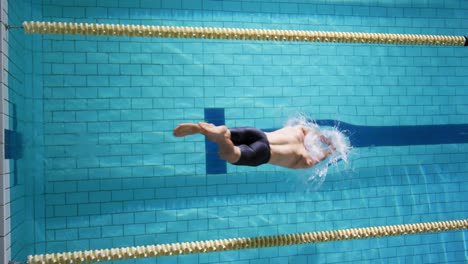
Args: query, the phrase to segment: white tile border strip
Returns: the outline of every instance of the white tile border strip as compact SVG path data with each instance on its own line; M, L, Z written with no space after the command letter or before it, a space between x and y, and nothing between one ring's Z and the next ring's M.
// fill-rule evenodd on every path
M9 172L9 163L5 160L4 151L4 129L8 127L8 107L3 107L5 100L8 96L7 80L5 78L8 65L7 56L8 58L8 43L7 45L8 38L6 28L2 26L0 28L0 85L1 113L0 127L1 145L0 156L2 160L0 163L0 170L1 174L0 187L1 192L0 199L0 257L0 263L7 263L11 258L10 222ZM0 0L0 17L2 21L8 21L8 0Z

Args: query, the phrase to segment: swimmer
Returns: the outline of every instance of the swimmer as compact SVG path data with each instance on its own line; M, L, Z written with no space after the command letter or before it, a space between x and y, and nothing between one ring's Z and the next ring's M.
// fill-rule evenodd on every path
M255 128L233 128L229 129L225 126L217 126L203 122L197 124L193 123L186 123L178 125L174 130L174 136L181 137L197 134L202 134L209 140L215 142L219 148L219 157L234 165L257 166L267 163L287 168L294 169L310 168L324 159L331 154L334 149L332 142L327 138L318 132L307 127L299 125L293 126L288 126L272 132L267 133ZM311 158L304 145L305 136L309 133L316 133L322 142L327 144L329 147L323 151L316 159Z

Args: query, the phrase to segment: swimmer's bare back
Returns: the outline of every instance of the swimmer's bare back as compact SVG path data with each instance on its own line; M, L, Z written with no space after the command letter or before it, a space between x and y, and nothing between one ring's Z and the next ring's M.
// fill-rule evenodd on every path
M271 153L271 157L269 163L271 164L293 169L297 169L310 168L331 154L333 149L331 143L327 138L320 134L321 139L331 147L326 149L317 160L312 159L308 153L304 145L305 136L309 133L319 133L315 131L302 126L293 126L291 127L286 127L266 134L270 143Z

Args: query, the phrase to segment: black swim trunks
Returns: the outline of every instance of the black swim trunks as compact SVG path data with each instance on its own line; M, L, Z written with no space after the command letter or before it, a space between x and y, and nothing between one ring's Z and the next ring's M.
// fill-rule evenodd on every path
M270 151L270 145L267 138L266 134L262 131L258 129L254 128L247 127L245 128L234 128L230 129L231 135L231 139L235 146L239 146L241 153L241 158L233 165L258 166L269 162L271 154Z

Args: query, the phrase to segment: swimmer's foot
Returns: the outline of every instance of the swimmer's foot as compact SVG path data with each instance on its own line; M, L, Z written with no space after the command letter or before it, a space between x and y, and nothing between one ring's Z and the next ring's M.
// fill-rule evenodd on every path
M227 128L226 126L215 126L215 125L203 122L201 122L198 124L201 130L200 132L204 135L210 140L217 143L221 143L226 141L227 140L231 141L230 140L230 132Z
M226 140L226 139L230 139L230 132L226 126L216 126L209 123L201 122L197 124L191 123L187 123L181 124L176 127L173 132L174 136L178 137L182 137L195 134L200 133L206 136L210 140L214 142L222 142Z
M201 129L199 125L198 124L188 123L183 123L185 124L181 124L176 127L173 132L174 136L178 137L182 137L199 133L201 133Z
M218 156L222 159L228 161L229 163L233 163L237 162L240 158L241 154L239 147L235 147L230 137L231 135L229 129L225 126L215 126L215 125L203 122L200 122L199 125L202 131L200 132L204 135L211 141L215 142L219 146L219 151Z

